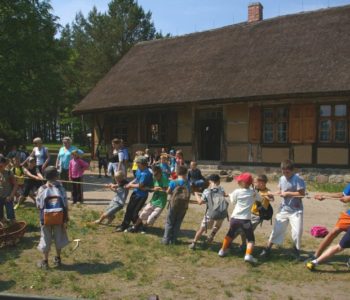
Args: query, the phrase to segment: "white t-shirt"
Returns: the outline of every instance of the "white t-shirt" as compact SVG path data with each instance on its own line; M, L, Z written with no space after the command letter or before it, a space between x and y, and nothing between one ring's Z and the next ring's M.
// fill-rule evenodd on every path
M252 189L239 188L235 190L228 196L230 196L230 200L235 206L235 207L231 216L231 218L239 219L244 220L251 220L251 208L255 201L257 201L261 202L261 198L258 192L257 192Z
M42 166L45 162L47 158L47 153L48 151L46 147L41 147L40 151L38 147L34 147L33 150L34 155L36 159L36 165L38 166Z

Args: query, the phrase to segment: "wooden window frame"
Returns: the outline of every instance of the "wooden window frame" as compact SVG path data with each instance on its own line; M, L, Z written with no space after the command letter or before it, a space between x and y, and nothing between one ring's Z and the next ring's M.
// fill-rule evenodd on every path
M278 106L262 107L262 127L261 131L262 137L262 144L271 146L272 145L280 145L278 146L284 145L282 146L288 145L289 141L288 142L289 136L289 107L285 105L282 105ZM279 123L285 123L286 125L285 133L286 135L285 141L279 141L278 138L278 127ZM272 132L273 140L270 142L265 140L265 124L268 123L272 124ZM286 110L286 114L283 118L279 118L278 114L278 110L282 108ZM265 111L268 110L272 110L272 116L271 120L266 120L265 115Z
M158 111L156 112L151 112L147 114L146 121L146 139L148 144L155 145L164 144L168 141L166 141L167 137L167 116L168 115L163 112ZM158 130L158 140L152 140L152 127L157 124Z
M128 120L129 122L128 116L124 115L119 115L121 116L116 116L113 120L113 138L119 138L124 140L122 141L128 142Z
M348 143L349 137L349 126L348 122L349 114L349 105L346 103L323 103L319 105L318 110L318 140L319 144L324 145L336 144L337 145L344 145ZM327 141L321 141L321 121L323 121L324 120L328 120L331 122L330 129L330 139ZM336 121L345 121L345 140L343 141L337 141L335 140L336 132L336 127L335 125ZM346 112L345 116L335 116L335 107L338 105L345 105L345 112ZM330 106L331 108L331 112L330 116L321 116L321 106Z

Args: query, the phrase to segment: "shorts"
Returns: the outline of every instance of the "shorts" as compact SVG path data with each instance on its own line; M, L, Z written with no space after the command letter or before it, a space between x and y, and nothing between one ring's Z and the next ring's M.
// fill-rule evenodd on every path
M107 163L108 165L107 158L99 158L98 161L98 167L100 170L103 166L104 169L107 169Z
M37 188L38 190L40 186L44 184L43 183L42 181L29 180L24 183L23 194L24 197L28 197L31 191L32 192L36 192Z
M109 217L113 216L119 211L123 209L124 205L120 203L118 203L112 200L108 207L107 208L105 212L105 215Z
M350 227L342 238L339 243L340 247L344 249L346 248L350 248Z
M64 225L41 225L41 235L39 244L37 248L40 252L46 253L50 251L52 240L54 240L57 249L61 249L65 247L69 242L66 229L65 229Z
M222 224L225 219L223 219L215 220L211 218L206 214L203 218L203 219L201 223L201 228L212 229L212 228L216 228L218 231L222 225Z
M150 203L148 203L142 210L139 215L139 218L144 221L146 221L146 224L149 225L153 225L163 210L163 208L155 206L154 206Z
M347 231L350 227L350 216L346 213L342 212L335 226L336 227L342 229L343 231Z
M246 238L248 241L249 242L255 242L255 238L252 225L251 220L243 220L239 219L231 218L230 223L230 228L227 234L229 237L233 238L236 236L236 232L240 230L242 230L245 234Z

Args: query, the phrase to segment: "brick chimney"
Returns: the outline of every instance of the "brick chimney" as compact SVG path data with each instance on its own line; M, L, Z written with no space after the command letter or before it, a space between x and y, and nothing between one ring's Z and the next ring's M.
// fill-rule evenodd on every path
M250 3L248 7L248 23L260 21L263 19L263 7L261 3L259 2L253 2L255 3Z

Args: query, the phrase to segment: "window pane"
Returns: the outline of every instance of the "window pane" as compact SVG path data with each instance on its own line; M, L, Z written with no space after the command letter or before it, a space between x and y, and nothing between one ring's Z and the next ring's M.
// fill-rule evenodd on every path
M344 104L340 104L342 105L335 105L335 116L346 116L346 105Z
M263 133L263 139L265 143L273 143L273 124L271 123L266 123L264 124Z
M335 121L335 142L345 142L346 140L346 121L344 120L337 120L339 121Z
M279 124L278 122L278 127L277 140L279 143L283 143L287 142L287 123L285 122L280 122Z
M264 109L263 114L265 119L269 119L273 118L273 109Z
M322 120L320 123L320 141L322 142L326 142L330 141L331 125L331 121L329 120Z
M151 127L151 142L158 142L159 140L159 128L158 124L152 124Z
M323 117L331 116L331 105L321 105L320 108L320 116Z

